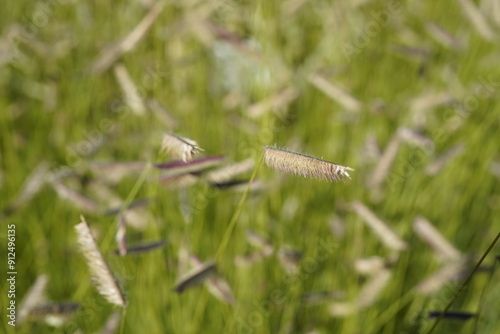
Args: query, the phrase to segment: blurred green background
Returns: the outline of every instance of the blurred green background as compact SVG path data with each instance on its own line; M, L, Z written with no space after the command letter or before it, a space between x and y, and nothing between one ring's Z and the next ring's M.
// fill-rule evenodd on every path
M52 302L81 302L81 308L59 327L48 326L43 317L28 319L14 328L2 317L0 333L100 333L114 309L91 286L89 270L77 248L74 227L83 212L104 254L123 286L129 300L116 333L425 333L434 323L426 313L443 309L500 230L500 106L500 47L500 5L494 0L421 2L417 1L159 1L147 0L108 2L40 0L3 3L0 13L0 136L1 282L7 282L7 224L16 225L16 302L18 313L21 301L38 276L47 274L46 297ZM201 178L194 185L174 187L158 182L157 170L131 171L115 183L93 167L95 163L137 161L158 163L170 160L161 150L162 134L169 131L197 141L206 156L224 155L226 164L251 158L255 163L255 177L259 187L246 194L235 189L216 189ZM442 319L434 333L497 333L500 290L496 246L450 309L475 314L469 321ZM280 174L259 163L264 145L283 147L355 168L348 183L331 183ZM181 294L171 291L185 264L183 252L194 254L203 261L213 259L217 255L218 277L227 281L234 297L232 305L213 296L206 286L194 287ZM143 225L126 229L129 243L165 239L166 247L136 256L113 257L118 216L102 214L115 203L150 198L149 205L133 210ZM386 247L351 205L356 200L365 205L407 243L407 250L395 251ZM459 252L460 260L441 259L415 231L414 218L424 216ZM246 267L234 259L258 250L247 238L249 229L268 239L274 253ZM465 258L465 264L442 279L426 294L416 288L441 269ZM356 265L368 259L383 266L365 274ZM56 184L72 189L82 199L58 195ZM2 283L0 301L3 316L9 302L6 286ZM220 248L224 234L230 232L227 247ZM299 259L287 255L287 249L302 255ZM236 179L249 180L252 170ZM126 77L136 87L127 89ZM228 229L231 219L236 219L234 229Z

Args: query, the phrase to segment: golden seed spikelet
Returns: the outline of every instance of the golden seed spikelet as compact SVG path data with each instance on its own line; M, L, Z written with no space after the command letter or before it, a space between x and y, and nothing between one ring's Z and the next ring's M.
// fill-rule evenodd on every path
M77 239L82 253L86 260L92 275L94 283L99 293L109 302L122 307L126 307L126 301L123 293L116 279L98 247L96 241L92 235L88 224L85 220L83 216L81 216L81 223L74 226L77 233Z
M184 162L191 160L203 150L198 145L196 142L190 139L178 136L172 134L166 133L163 137L162 145L162 149L174 159L182 160Z
M453 261L437 270L434 274L427 278L426 278L414 287L414 291L417 293L429 296L435 294L441 290L444 286L457 281L459 275L466 267L467 263L467 259L465 257L458 260Z
M331 181L343 181L347 178L351 179L348 171L355 171L352 168L332 163L319 159L296 153L266 146L264 149L264 158L267 165L271 168L284 173L299 175L305 177L320 179Z
M423 217L418 217L414 218L413 229L417 236L421 239L431 247L440 261L445 262L459 260L462 256L461 252L457 249L440 233L438 229L431 224L428 220Z
M392 250L397 251L401 251L407 249L408 247L407 243L389 227L390 226L377 216L367 207L360 202L356 201L352 203L352 209L364 220L367 225L374 233L380 240L385 245Z
M368 280L360 291L355 303L357 310L361 310L374 304L378 299L385 288L386 288L390 281L392 276L392 272L388 269L382 269Z

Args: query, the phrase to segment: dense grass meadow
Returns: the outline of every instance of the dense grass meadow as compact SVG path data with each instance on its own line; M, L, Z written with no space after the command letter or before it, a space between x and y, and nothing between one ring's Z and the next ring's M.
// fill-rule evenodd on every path
M326 1L302 0L268 1L197 0L179 1L146 0L126 1L35 0L2 2L0 23L0 333L343 333L479 333L500 333L500 247L495 242L500 230L500 5L496 0L418 1ZM286 174L266 165L263 155L265 146L281 148L353 168L348 180L332 182ZM96 289L88 263L79 246L75 227L83 216L126 298L126 308L110 304ZM185 137L203 149L192 161L182 162L162 147L165 133ZM206 270L192 287L182 278L204 266ZM153 243L159 247L134 254L131 247ZM16 327L9 324L11 301L15 302ZM10 271L17 272L13 289ZM285 160L281 169L296 165ZM9 270L9 252L15 255Z

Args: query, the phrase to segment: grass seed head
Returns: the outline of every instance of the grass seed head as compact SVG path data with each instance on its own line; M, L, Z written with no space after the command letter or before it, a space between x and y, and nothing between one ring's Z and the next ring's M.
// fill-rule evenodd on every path
M74 226L77 233L77 239L82 253L86 260L92 275L94 283L99 293L109 302L122 307L126 307L126 301L123 293L116 279L104 258L91 232L88 224L82 216L81 219L81 223Z
M193 159L201 151L203 151L196 142L190 139L178 136L172 134L166 133L163 138L162 145L162 149L173 158L186 162Z
M322 179L329 181L343 181L348 178L350 179L349 171L353 171L354 169L344 166L332 163L319 159L296 153L266 146L264 149L264 158L267 165L271 168L284 173L299 175L308 178Z

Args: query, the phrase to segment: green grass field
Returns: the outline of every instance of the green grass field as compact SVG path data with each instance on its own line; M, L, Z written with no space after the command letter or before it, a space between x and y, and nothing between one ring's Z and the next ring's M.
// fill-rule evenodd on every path
M0 14L0 279L1 333L394 333L429 333L436 320L428 312L448 310L474 316L469 319L451 319L451 312L438 322L432 333L500 333L500 295L499 248L496 244L464 286L468 276L500 232L500 6L494 1L323 1L301 0L273 1L142 1L102 2L40 0L3 2ZM264 146L285 148L354 168L349 181L335 183L283 174L262 163ZM83 213L101 250L126 294L127 308L110 305L95 289L74 228ZM203 150L201 157L224 156L223 162L200 173L185 174L172 182L158 182L162 172L151 165L172 160L162 149L163 133L172 133L195 140ZM62 312L39 311L20 321L23 299L40 275L47 275L46 298L37 304L77 303L79 307L57 328L45 322ZM205 261L214 260L217 268L212 280L177 293L172 289L188 268L190 255ZM213 187L207 172L250 158L254 166L231 180L245 181L238 187ZM128 246L165 239L165 246L142 254L114 255L119 220L124 214ZM433 245L417 228L416 217L425 217L445 240ZM216 298L209 284L227 282L234 300ZM139 162L134 168L98 170L95 164ZM377 233L365 207L390 228ZM9 325L9 304L15 301L17 326ZM263 247L247 236L253 232L269 241ZM103 329L114 313L116 331ZM9 230L15 230L15 249L9 249ZM15 297L7 278L15 271ZM392 236L404 244L399 249L386 240ZM147 203L127 210L127 204L146 199ZM12 250L16 253L10 270L7 261ZM111 207L120 209L119 214L105 214Z

